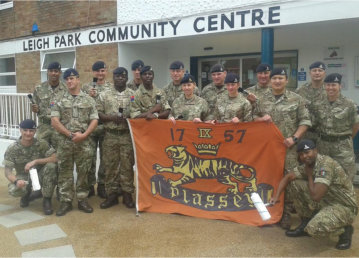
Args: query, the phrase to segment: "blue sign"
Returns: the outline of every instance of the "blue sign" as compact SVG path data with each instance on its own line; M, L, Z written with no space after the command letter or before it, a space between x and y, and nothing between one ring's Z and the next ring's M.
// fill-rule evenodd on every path
M298 72L297 77L299 82L300 81L306 81L306 72Z

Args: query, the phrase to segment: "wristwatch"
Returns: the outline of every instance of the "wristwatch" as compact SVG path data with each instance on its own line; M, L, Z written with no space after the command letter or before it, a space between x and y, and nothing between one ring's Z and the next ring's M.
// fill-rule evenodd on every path
M297 137L293 135L294 136L291 136L295 144L298 142L298 138Z
M71 131L70 134L68 137L71 141L73 138L73 133Z
M155 112L155 113L152 114L157 118L159 117L159 113Z

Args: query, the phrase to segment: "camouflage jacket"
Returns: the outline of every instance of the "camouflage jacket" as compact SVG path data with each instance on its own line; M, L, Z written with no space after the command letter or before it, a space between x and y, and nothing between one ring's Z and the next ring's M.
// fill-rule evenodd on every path
M134 80L130 80L132 81L127 82L126 87L133 90L134 91L136 91L139 87L141 84L137 86Z
M257 82L257 84L253 86L246 89L248 92L253 94L259 99L260 99L264 96L266 92L271 90L270 84L267 85L267 87L261 87Z
M328 186L328 191L325 195L320 202L325 204L326 207L329 204L340 204L348 207L352 207L356 214L357 214L358 207L355 193L353 185L351 181L343 169L338 162L328 156L318 154L315 165L313 169L313 177L314 183L320 183L324 184ZM302 179L308 179L305 170L304 165L301 165L294 169L294 174L295 172L297 178Z
M88 126L93 119L98 119L98 113L96 107L96 102L89 96L80 90L80 94L76 96L72 96L70 93L66 93L63 98L54 105L51 112L51 117L59 117L60 121L69 131L73 132L77 132L79 131L84 132L87 130Z
M234 117L238 117L241 122L252 121L252 107L249 101L243 96L239 94L235 97L229 97L228 94L224 94L219 97L213 114L209 115L208 119L215 119L221 122L230 122Z
M97 91L97 95L94 97L93 97L96 101L101 92L113 89L113 86L111 82L105 81L105 83L101 85L97 84L96 84L95 88ZM93 88L92 82L90 82L88 83L83 85L81 90L85 93L89 95L91 88Z
M314 108L314 122L316 126L319 133L327 135L336 136L352 135L352 130L354 125L359 123L359 117L357 113L357 107L353 101L341 95L340 95L338 99L331 104L328 100L326 94L319 100L315 102L313 106Z
M183 93L179 97L175 99L172 106L171 115L172 116L177 119L181 116L180 120L184 120L191 121L195 118L199 118L203 121L204 121L208 113L208 105L206 101L202 98L196 95L195 95L190 99L186 99Z
M108 115L110 114L114 114L118 115L119 112L119 108L123 108L123 112L122 114L123 118L130 118L130 103L132 99L133 101L134 95L134 91L131 89L126 87L126 89L122 92L120 92L115 89L103 92L99 96L97 103L97 108L98 112ZM128 130L128 125L125 119L121 124L118 125L113 122L108 122L104 124L105 129L115 129L119 130L126 129Z
M50 121L51 117L51 108L54 104L56 102L60 100L67 91L67 86L61 81L60 81L58 86L57 87L53 89L49 83L50 82L46 81L41 84L36 86L33 95L33 99L35 103L39 106L39 111L37 114L40 123L42 123L42 119L45 119Z
M148 90L141 84L139 88L134 94L134 101L131 101L130 110L130 114L131 118L134 118L139 115L145 112L146 112L154 106L156 105L156 95L159 95L162 108L161 107L161 112L165 110L169 110L171 109L166 98L166 95L163 90L158 88L154 85L152 90Z
M164 92L165 90L166 96L170 106L172 107L172 105L175 99L183 95L183 93L181 85L175 85L174 86L173 81L163 88ZM198 96L199 96L199 90L197 86L196 86L194 90L194 94Z
M4 156L3 165L11 169L15 169L17 175L21 175L24 176L29 174L25 172L25 165L29 162L34 160L48 157L55 153L55 150L49 146L47 142L43 140L37 140L35 137L32 146L23 146L20 141L20 139L16 140L16 142L12 143L7 149ZM36 167L39 171L43 165L40 165Z
M311 127L311 122L309 112L306 106L306 101L302 97L295 93L290 91L286 90L282 96L277 100L271 91L266 92L261 100L260 100L258 109L255 112L255 116L258 116L258 111L259 109L263 115L267 114L270 115L272 119L275 124L279 129L285 138L292 136L296 131L299 126L304 125Z
M219 88L213 84L215 83L212 82L203 88L201 93L201 97L207 101L209 108L209 114L213 113L214 112L218 97L222 94L225 93L227 94L227 90L225 86L224 85L220 88Z

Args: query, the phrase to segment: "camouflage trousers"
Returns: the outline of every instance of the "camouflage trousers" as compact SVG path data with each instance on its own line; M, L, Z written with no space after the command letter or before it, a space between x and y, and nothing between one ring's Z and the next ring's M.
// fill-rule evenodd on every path
M307 180L298 179L291 182L291 190L296 197L293 199L296 210L298 214L301 218L312 218L304 230L311 236L328 236L329 234L338 235L344 232L344 226L351 225L355 217L355 207L345 206L339 203L329 203L324 201L316 202L311 199Z
M72 202L74 195L74 178L73 174L74 168L74 164L76 164L77 179L76 186L76 195L78 200L82 200L87 198L89 190L88 179L88 174L90 170L91 166L91 161L93 158L94 153L93 150L93 144L90 138L88 138L83 141L79 143L75 143L66 137L62 137L62 141L60 143L58 147L57 154L59 171L58 184L61 202Z
M331 142L320 139L318 145L318 149L319 153L325 155L329 156L338 162L342 166L349 178L350 178L352 182L356 173L355 156L353 146L353 141L351 137L346 138L348 139Z
M55 149L57 149L58 143L60 139L60 135L59 134L50 124L45 124L43 123L38 126L36 134L37 138L37 139L41 139L46 141L47 143Z
M45 197L51 198L57 181L57 163L48 163L43 166L39 166L37 167L38 175L41 187L41 190L44 198ZM8 193L12 196L17 197L21 197L25 195L30 192L32 187L30 177L28 173L24 174L20 174L16 175L17 179L22 179L20 180L28 181L29 183L26 187L20 188L21 187L16 187L13 183L9 183L8 188Z
M298 164L297 154L296 149L296 145L293 145L291 148L287 149L286 153L285 164L285 169L284 174L286 174L293 171L294 169ZM285 213L289 214L292 210L293 200L295 197L290 190L291 186L289 185L288 185L285 190L284 210L284 214Z
M100 161L99 168L97 174L97 181L100 185L105 183L105 176L103 164L103 149L104 133L104 129L103 125L99 125L91 135L90 137L91 137L93 143L93 147L94 155L92 160L91 167L88 177L88 184L91 185L95 185L96 183L96 172L97 168L96 164L97 158L97 148L99 148L100 157Z
M121 187L124 192L133 193L134 191L134 174L133 170L134 160L134 156L132 142L130 134L128 130L122 130L115 134L106 131L104 142L104 158L103 158L105 170L105 185L107 194L117 193L119 189L119 184Z

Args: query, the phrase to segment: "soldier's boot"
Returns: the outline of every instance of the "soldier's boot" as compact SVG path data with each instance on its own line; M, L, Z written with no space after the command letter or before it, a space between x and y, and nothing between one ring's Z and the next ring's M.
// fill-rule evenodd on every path
M117 193L111 193L105 201L100 204L100 208L102 209L106 209L118 204L119 203L118 198L118 197Z
M78 209L85 212L86 213L92 213L93 211L93 209L89 204L87 200L87 199L79 201L78 202Z
M124 203L126 207L129 208L133 208L135 207L135 203L134 203L132 198L132 194L127 192L123 192L123 205Z
M352 235L354 230L352 226L353 225L349 225L344 227L345 230L346 231L339 236L339 240L337 244L336 245L336 249L343 250L349 249L351 247Z
M279 223L280 223L281 228L286 229L286 230L290 229L291 223L291 217L289 213L285 212L284 212L281 219Z
M63 216L68 212L72 210L72 204L69 202L61 202L60 206L56 213L56 216Z
M91 185L89 188L88 198L89 198L95 195L95 192L94 185Z
M285 234L289 237L295 237L308 236L308 233L304 231L305 227L306 227L310 220L310 218L302 218L302 221L300 225L296 228L292 230L287 230Z
M105 186L106 185L102 184L98 183L97 189L97 193L100 198L106 199L107 197Z
M42 198L43 197L42 194L41 190L39 190L31 192L30 197L29 195L29 200L30 202L35 200L39 198Z
M28 206L29 206L30 198L31 191L28 191L22 198L21 196L20 203L20 207L24 208Z
M51 200L51 198L45 197L43 199L43 211L45 215L51 215L53 212Z

